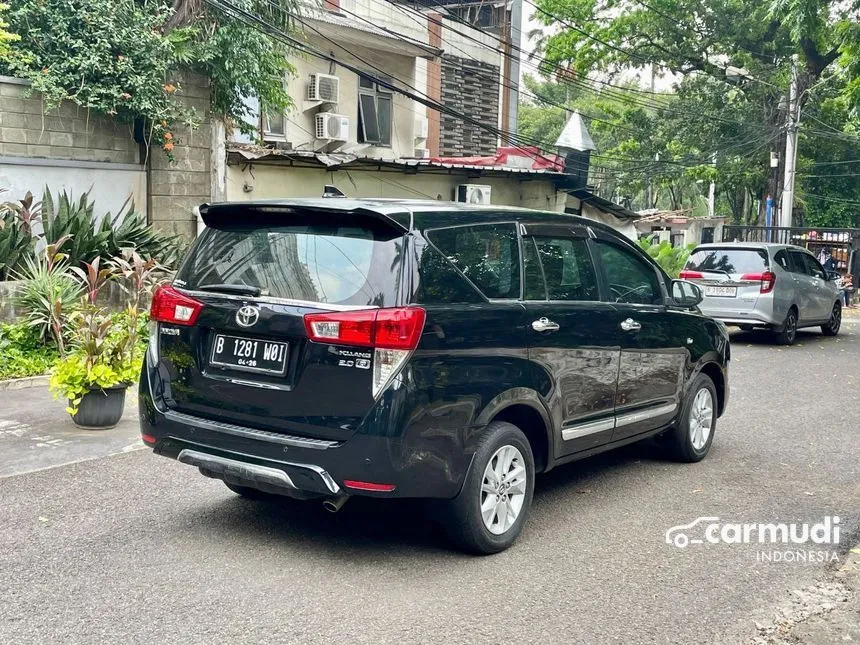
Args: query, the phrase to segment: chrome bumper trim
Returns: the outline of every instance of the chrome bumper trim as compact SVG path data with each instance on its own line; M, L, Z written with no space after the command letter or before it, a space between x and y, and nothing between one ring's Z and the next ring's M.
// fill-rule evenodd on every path
M214 474L217 478L230 477L252 483L260 483L278 488L284 488L294 490L299 490L287 473L280 469L214 455L191 449L183 449L178 455L177 460L182 463L194 466ZM317 465L282 462L285 466L310 470L317 475L332 494L340 493L340 488L327 471Z
M250 428L233 424L206 419L175 411L167 411L163 413L166 419L170 421L194 426L237 436L297 447L319 450L323 450L340 446L342 442L302 437L269 431Z

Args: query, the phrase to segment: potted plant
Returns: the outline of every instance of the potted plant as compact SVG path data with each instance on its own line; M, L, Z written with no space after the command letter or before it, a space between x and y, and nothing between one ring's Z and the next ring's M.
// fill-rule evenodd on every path
M127 388L135 382L139 374L145 350L147 314L141 311L141 300L153 285L153 275L158 266L153 260L143 261L134 251L126 258L114 258L105 269L101 267L99 257L91 263L85 263L85 270L74 268L86 289L81 308L71 316L72 348L55 366L52 372L50 387L57 397L69 400L67 410L77 426L89 429L107 429L115 426L122 416ZM122 311L111 313L107 306L99 304L99 295L107 283L113 280L118 281L128 295L127 307Z

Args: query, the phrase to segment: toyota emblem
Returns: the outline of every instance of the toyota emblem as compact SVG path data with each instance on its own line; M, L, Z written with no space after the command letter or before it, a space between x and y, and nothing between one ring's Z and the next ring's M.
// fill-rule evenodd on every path
M258 321L260 313L259 308L251 305L243 305L238 311L236 315L236 320L237 324L243 327L251 327Z

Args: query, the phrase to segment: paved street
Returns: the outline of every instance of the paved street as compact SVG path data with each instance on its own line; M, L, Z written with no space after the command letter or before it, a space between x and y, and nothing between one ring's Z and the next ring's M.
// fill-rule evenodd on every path
M709 515L733 522L816 522L826 515L840 516L843 547L856 545L860 526L860 369L860 322L848 323L838 339L823 338L817 331L800 333L797 347L777 348L753 333L734 333L730 408L720 423L710 457L699 465L680 465L662 460L651 442L558 469L538 480L532 516L518 543L508 552L478 559L451 552L416 504L350 501L338 515L328 514L317 504L246 502L192 469L141 450L0 478L0 643L486 643L745 643L792 598L791 592L830 579L832 564L758 562L756 545L698 544L682 550L663 543L667 528Z

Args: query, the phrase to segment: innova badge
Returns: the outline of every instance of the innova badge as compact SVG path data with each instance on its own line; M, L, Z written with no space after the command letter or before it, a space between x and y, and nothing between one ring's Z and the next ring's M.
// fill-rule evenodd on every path
M243 305L238 311L236 315L236 321L239 326L244 327L251 327L258 321L260 313L259 308L251 305Z

